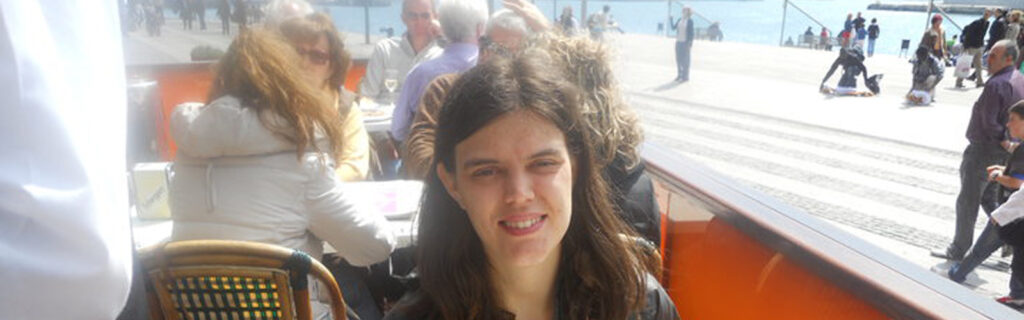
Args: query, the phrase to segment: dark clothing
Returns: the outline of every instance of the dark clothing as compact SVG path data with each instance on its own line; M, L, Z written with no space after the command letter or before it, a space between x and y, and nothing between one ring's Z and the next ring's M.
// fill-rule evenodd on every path
M1011 67L1007 67L989 78L981 95L974 105L966 136L970 142L964 152L960 169L961 188L956 201L956 229L953 241L946 253L953 258L962 258L972 244L975 223L982 191L987 179L987 166L1003 163L1010 154L999 145L1008 138L1005 125L1008 118L1007 109L1013 104L1024 99L1024 76Z
M1010 66L994 75L987 81L983 91L974 105L966 134L967 139L972 143L997 144L1008 139L1005 125L1008 119L1008 108L1015 103L1024 99L1024 76Z
M854 28L858 28L864 25L866 20L862 17L857 17L853 19L852 22Z
M974 229L983 190L986 184L987 178L986 167L993 165L1003 163L1010 154L997 143L991 144L981 144L971 143L965 149L959 170L961 186L956 202L956 227L953 242L947 250L947 254L955 260L961 260L972 245Z
M926 81L928 77L933 75L937 78L934 83L938 83L942 79L944 72L944 65L936 58L929 54L927 59L923 59L915 61L912 67L913 80L914 84L922 83Z
M675 49L677 68L677 80L688 81L689 77L690 61L690 55L695 35L692 17L691 19L686 19L685 32L685 41L676 41ZM679 26L678 25L683 18L679 18L671 26L673 30L677 30Z
M620 211L619 216L635 231L641 236L655 245L655 247L660 247L660 216L659 207L654 194L653 184L650 178L644 173L645 167L642 162L630 170L624 169L626 160L622 157L617 157L612 164L606 167L605 172L607 181L612 185L615 196L614 203Z
M873 24L868 27L867 32L868 30L868 38L871 39L876 39L878 38L880 33L880 29L878 25L877 24Z
M822 85L828 80L839 66L842 66L844 71L839 83L838 87L847 87L856 88L856 76L862 73L866 84L868 80L867 74L867 70L863 63L864 57L857 50L849 49L842 49L839 56L832 65L822 81Z
M997 17L990 27L989 32L989 38L988 42L986 46L986 51L990 50L995 43L999 41L1004 39L1006 34L1007 25L1005 17Z
M692 45L682 42L675 42L675 50L677 66L677 80L689 81L688 80L690 64L690 56Z
M984 42L985 34L989 26L989 21L984 18L979 18L966 26L963 30L963 43L965 48L980 48L984 46Z
M648 275L645 281L647 286L646 299L646 304L640 312L629 317L632 320L678 320L680 317L673 302L658 282L653 276ZM392 310L385 315L384 320L400 320L441 319L439 312L431 307L421 291L417 291L406 295ZM556 303L554 319L566 319L564 312L569 308L562 303ZM509 314L508 319L515 319L514 315ZM466 301L467 306L473 301Z

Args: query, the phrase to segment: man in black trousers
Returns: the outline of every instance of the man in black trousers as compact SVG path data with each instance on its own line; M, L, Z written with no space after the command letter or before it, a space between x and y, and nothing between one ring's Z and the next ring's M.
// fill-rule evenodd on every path
M685 82L689 80L690 56L694 38L694 29L691 17L691 9L688 7L683 7L682 12L682 17L672 24L672 28L677 31L675 48L677 67L677 77L674 81L681 82Z

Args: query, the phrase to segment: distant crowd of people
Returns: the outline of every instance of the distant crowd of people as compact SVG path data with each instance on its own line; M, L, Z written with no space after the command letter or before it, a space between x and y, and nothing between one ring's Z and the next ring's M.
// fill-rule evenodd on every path
M149 36L160 36L162 27L165 23L165 9L169 9L173 12L177 13L184 30L191 30L197 27L200 30L207 30L206 15L208 0L129 0L125 3L119 2L124 27L129 31L144 28ZM221 21L221 32L225 35L231 34L231 23L235 22L240 30L251 24L259 24L263 18L263 3L250 2L245 0L216 0L216 17Z

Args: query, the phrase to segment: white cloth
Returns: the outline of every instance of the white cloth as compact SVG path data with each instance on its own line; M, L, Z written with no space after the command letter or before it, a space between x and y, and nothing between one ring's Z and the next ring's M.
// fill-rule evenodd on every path
M1023 217L1024 217L1024 192L1017 191L1011 194L1008 200L991 213L991 219L997 222L1000 226L1004 226Z
M442 53L442 49L433 41L417 53L406 35L399 37L388 38L378 41L367 64L366 73L359 84L359 93L363 96L368 97L382 104L389 104L394 102L404 83L406 76L413 67L421 62L435 58ZM384 84L387 76L387 70L392 70L397 77L398 83L394 92L389 95Z
M301 250L318 259L323 255L323 240L327 241L352 265L363 266L386 260L396 243L385 216L372 211L369 204L356 203L343 193L332 169L333 161L323 153L308 152L299 159L294 144L266 129L254 109L242 107L238 99L226 95L204 107L192 105L181 105L171 114L170 131L179 148L178 160L174 163L170 192L170 203L174 225L172 240L221 239L263 242ZM268 116L275 123L285 123L278 117Z
M119 314L127 299L131 277L131 243L125 170L126 142L126 95L124 67L117 3L113 1L59 0L37 1L0 0L0 171L0 319L113 319Z
M676 42L687 42L687 25L690 18L682 17L678 22L676 29Z

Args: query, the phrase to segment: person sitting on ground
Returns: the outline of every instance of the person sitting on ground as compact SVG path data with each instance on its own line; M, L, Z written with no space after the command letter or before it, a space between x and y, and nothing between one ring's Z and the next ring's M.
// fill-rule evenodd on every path
M912 86L906 97L909 102L916 104L926 105L934 101L935 93L935 88L943 77L944 71L944 66L938 59L930 54L930 50L925 47L918 47L915 53L916 57L912 69L913 81Z
M362 112L355 103L356 95L343 87L351 61L350 55L345 48L340 34L329 17L322 13L315 13L307 16L287 20L281 24L280 31L295 48L302 58L301 65L314 86L321 89L335 101L342 123L343 138L342 149L337 158L337 177L343 181L357 181L366 179L369 169L370 148L368 135L363 122Z
M863 63L865 58L858 48L843 48L823 79L820 86L820 91L825 94L846 96L850 95L855 96L873 96L879 92L878 82L882 75L875 75L869 78L867 74L867 70ZM839 66L843 66L843 73L836 88L831 88L825 84ZM856 76L863 74L865 85L871 91L858 91Z
M647 257L650 249L636 242L634 235L615 214L608 194L609 190L599 171L580 112L579 91L561 76L545 53L533 49L517 57L490 59L461 76L449 93L441 110L436 143L436 166L425 187L418 234L419 288L402 299L384 319L679 319L673 303L651 274L659 267Z
M342 122L335 101L311 84L302 73L299 54L279 34L255 28L248 28L240 32L218 64L207 106L184 105L174 109L170 119L170 132L179 147L169 193L173 224L171 240L223 239L263 242L300 250L319 260L323 254L324 240L336 249L337 253L353 265L367 266L387 259L395 245L395 238L383 216L355 202L342 191L333 168L345 141ZM314 303L313 315L324 315L329 308L321 303ZM314 298L320 289L315 283L309 291Z

